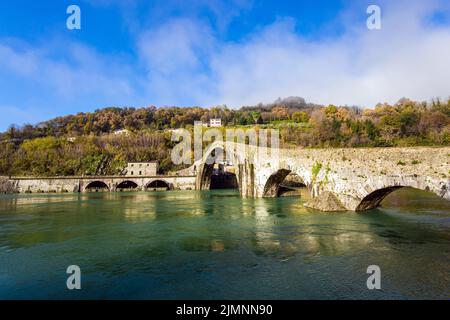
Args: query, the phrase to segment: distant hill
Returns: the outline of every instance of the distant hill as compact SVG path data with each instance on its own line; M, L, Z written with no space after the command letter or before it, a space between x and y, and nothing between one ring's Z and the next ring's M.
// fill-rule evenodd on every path
M315 109L324 106L306 103L304 99L299 97L290 97L285 99L278 99L273 103L264 105L246 106L239 109L230 109L225 106L220 106L212 108L190 107L164 107L158 108L154 106L140 108L126 107L122 108L116 107L108 107L90 112L58 117L35 125L27 124L20 127L12 125L7 132L2 134L0 138L8 134L10 139L17 139L22 140L48 136L76 136L94 134L111 133L117 130L126 129L136 132L145 129L160 130L164 129L185 127L193 124L195 120L202 120L207 123L211 118L221 118L224 125L247 125L277 120L286 120L285 116L273 111L284 109L291 115L295 112L301 110L311 113Z

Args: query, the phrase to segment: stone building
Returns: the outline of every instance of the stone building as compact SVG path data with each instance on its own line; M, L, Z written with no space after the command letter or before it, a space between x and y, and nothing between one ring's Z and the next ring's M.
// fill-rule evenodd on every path
M154 161L156 162L136 162L128 163L128 164L125 171L127 176L156 176L159 168L158 163L158 162Z

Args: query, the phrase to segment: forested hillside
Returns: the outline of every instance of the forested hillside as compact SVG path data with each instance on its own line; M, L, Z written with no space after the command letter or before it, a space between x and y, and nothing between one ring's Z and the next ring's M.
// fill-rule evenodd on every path
M220 117L226 127L249 126L260 128L276 128L280 130L282 146L287 147L371 147L432 145L436 146L450 145L450 100L445 101L435 100L429 103L412 101L404 98L394 105L380 104L373 109L365 109L344 106L338 107L333 105L325 106L306 103L302 98L277 99L273 104L243 107L238 110L221 107L217 107L209 109L197 107L183 108L176 107L118 108L106 108L90 113L83 113L56 118L36 125L12 126L5 132L0 135L0 175L75 175L118 174L128 161L137 161L160 160L162 173L176 169L170 161L170 151L174 144L170 141L171 133L168 129L183 128L191 129L195 120L202 120L206 122L211 118ZM127 135L113 135L114 130L126 129L131 132Z

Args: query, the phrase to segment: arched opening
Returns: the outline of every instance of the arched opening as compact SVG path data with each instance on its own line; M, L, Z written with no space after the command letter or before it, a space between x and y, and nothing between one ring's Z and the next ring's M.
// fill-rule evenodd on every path
M356 211L365 211L382 206L406 206L411 203L416 201L417 198L419 202L424 201L424 199L431 199L432 202L436 203L440 203L441 206L447 206L450 210L450 202L442 198L427 188L423 190L407 186L392 186L373 191L364 197L356 209ZM415 203L415 205L420 205L420 203Z
M373 191L365 197L363 199L356 209L356 211L364 211L372 209L378 207L384 198L389 194L398 189L402 188L402 186L395 186L391 187L388 187Z
M146 189L146 190L151 191L166 191L171 189L170 186L170 184L163 180L155 180L147 184Z
M129 191L134 190L138 188L138 186L135 182L127 180L118 184L116 188L117 191Z
M303 181L299 176L287 169L280 169L271 175L268 179L265 185L264 190L263 197L275 197L291 195L299 195L298 189L306 187Z
M90 182L86 187L85 190L89 192L99 192L108 191L109 189L106 183L102 181L92 181L94 182Z
M238 189L238 183L236 175L234 172L234 168L232 169L222 169L223 171L215 173L214 174L214 170L211 176L210 190L219 189Z
M237 176L236 169L231 160L226 157L223 148L217 147L211 151L203 165L203 168L201 172L200 183L200 190L229 189L238 189L239 187ZM218 159L224 159L222 160L216 160Z
M307 187L302 178L296 174L291 172L284 179L279 185L278 191L277 193L277 197L286 196L300 196L305 197L303 196L309 195L309 190L308 192Z

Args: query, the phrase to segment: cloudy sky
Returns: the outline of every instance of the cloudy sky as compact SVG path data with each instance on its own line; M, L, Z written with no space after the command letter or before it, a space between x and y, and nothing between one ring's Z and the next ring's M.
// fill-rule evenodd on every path
M450 2L445 0L389 0L385 1L343 0L291 0L227 0L165 0L161 1L127 0L44 0L38 1L17 0L0 2L0 131L12 124L36 123L56 116L98 109L106 106L191 105L211 106L225 104L232 107L273 101L279 97L301 96L312 102L372 107L378 102L394 103L403 96L419 100L450 97ZM75 3L81 8L81 30L67 30L66 25L66 8ZM366 27L367 7L373 3L381 8L381 30L370 30Z

